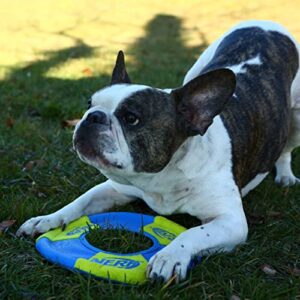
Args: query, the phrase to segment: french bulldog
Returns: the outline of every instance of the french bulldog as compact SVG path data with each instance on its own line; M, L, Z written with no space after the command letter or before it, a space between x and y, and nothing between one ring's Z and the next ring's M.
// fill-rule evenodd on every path
M235 26L206 49L185 76L182 87L166 90L132 83L126 71L123 51L119 52L110 85L97 91L91 98L88 109L75 129L73 138L74 148L82 161L96 168L107 177L107 181L92 188L74 201L56 212L48 215L32 218L23 224L16 235L32 235L45 232L55 227L62 226L83 215L103 212L117 205L122 205L140 198L159 214L187 213L200 219L202 224L184 232L150 259L146 274L151 279L162 278L166 281L175 276L178 281L185 278L191 259L196 255L230 250L247 239L248 228L241 198L258 185L275 166L276 170L275 181L285 187L300 183L291 170L291 151L300 144L300 92L299 45L287 30L280 25L269 21L247 21Z

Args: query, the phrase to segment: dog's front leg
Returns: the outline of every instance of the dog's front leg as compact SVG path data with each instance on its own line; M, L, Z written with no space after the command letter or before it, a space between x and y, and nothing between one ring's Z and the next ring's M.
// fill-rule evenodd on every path
M105 182L94 187L69 204L54 213L47 215L35 217L28 220L21 226L17 232L17 236L26 235L31 235L33 236L37 233L43 233L53 228L60 226L64 226L83 215L97 213L107 210L115 205L122 205L129 202L135 198L126 196L116 191L111 185L110 179Z
M166 247L160 251L150 259L147 270L147 276L152 279L161 278L166 281L175 276L177 281L184 279L187 273L188 267L192 258L196 255L211 253L218 251L231 251L236 245L245 241L247 237L248 228L246 219L242 207L240 210L233 213L228 213L217 216L210 222L203 225L192 228L184 232L180 235Z

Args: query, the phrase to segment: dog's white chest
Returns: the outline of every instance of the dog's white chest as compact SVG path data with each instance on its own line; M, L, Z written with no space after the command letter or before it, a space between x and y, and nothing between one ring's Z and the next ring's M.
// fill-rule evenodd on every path
M154 210L161 214L169 215L170 214L182 212L182 207L188 202L190 197L191 197L190 188L183 184L179 186L173 186L173 188L169 190L165 190L163 193L153 192L144 192L143 200Z

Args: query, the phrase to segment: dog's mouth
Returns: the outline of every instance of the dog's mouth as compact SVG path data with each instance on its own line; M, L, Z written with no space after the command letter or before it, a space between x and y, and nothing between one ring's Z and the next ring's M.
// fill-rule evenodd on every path
M112 158L107 157L113 157L115 152L118 150L115 142L112 135L107 132L100 132L96 129L90 128L88 129L79 127L77 131L75 132L73 140L73 146L79 157L83 161L99 169L109 169L113 168L122 169L123 165Z

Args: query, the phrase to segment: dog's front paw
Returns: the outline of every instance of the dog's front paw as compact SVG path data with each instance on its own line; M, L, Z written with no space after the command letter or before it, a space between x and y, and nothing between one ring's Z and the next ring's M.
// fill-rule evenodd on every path
M29 235L34 236L39 233L43 233L49 231L50 229L55 228L59 226L64 226L69 223L69 220L58 214L54 213L48 215L35 217L28 220L19 228L16 234L18 236Z
M147 277L154 280L161 279L167 281L174 276L175 276L177 283L181 280L185 279L187 272L191 259L191 255L186 251L182 248L178 248L171 245L169 245L154 255L150 260L148 264L147 271Z

